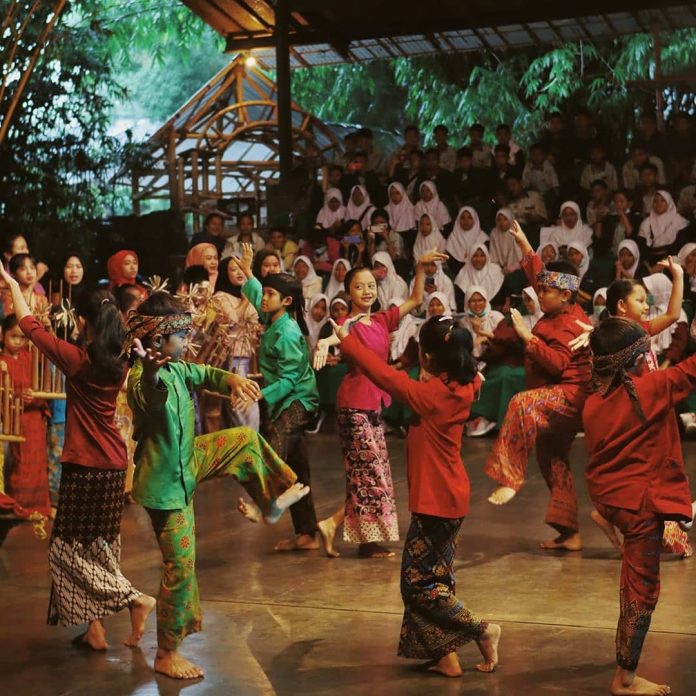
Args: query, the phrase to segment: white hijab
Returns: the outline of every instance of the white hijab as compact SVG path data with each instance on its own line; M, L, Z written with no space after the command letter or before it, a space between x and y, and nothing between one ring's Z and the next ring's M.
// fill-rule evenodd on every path
M542 252L545 247L550 246L554 249L556 256L554 261L559 260L560 256L560 252L558 244L552 241L547 239L546 241L541 243L536 250L536 254L542 259Z
M539 302L538 296L532 285L524 288L522 292L528 296L533 301L535 310L533 314L526 314L523 318L531 332L535 325L543 315Z
M324 195L324 203L322 208L319 212L316 219L316 224L326 229L332 227L337 221L342 222L345 218L346 209L343 203L342 192L337 188L329 188ZM329 201L336 198L341 204L336 211L332 211L329 207Z
M429 294L426 292L424 296L423 304L426 308L431 297L438 294L441 294L448 299L444 304L448 312L456 310L456 299L454 285L452 281L442 269L442 262L436 261L436 272L433 277L435 285L439 290ZM415 277L410 281L409 290L412 291L415 283Z
M419 192L428 187L433 196L431 200L426 202L421 199L415 204L415 216L418 221L423 214L430 214L437 222L437 226L440 230L446 225L451 222L451 217L447 208L440 199L436 184L432 181L426 179L420 186Z
M579 276L582 281L589 268L590 260L587 247L582 243L578 241L573 241L568 244L568 249L573 249L582 254L582 260L579 266L578 265Z
M390 199L386 209L389 215L390 225L393 230L400 232L410 230L416 227L416 221L413 204L411 203L402 184L398 182L394 182L388 185L387 193L389 194L392 189L398 190L402 196L401 203L394 205Z
M618 245L617 252L617 257L622 249L626 249L634 256L634 263L628 271L631 278L635 278L635 273L640 262L640 251L636 242L631 239L625 239ZM696 248L695 244L693 248Z
M416 339L418 334L421 322L410 314L406 314L401 320L397 330L392 333L390 345L390 358L394 361L403 354L411 338ZM393 306L400 307L404 302L403 297L391 297L386 308Z
M475 209L469 206L464 206L458 211L452 232L447 240L446 251L459 262L467 262L470 251L474 245L480 242L488 241L488 235L481 230L479 217ZM471 229L466 231L461 227L460 218L465 211L468 211L472 216L474 223Z
M473 294L478 293L485 299L486 303L485 309L481 319L481 328L486 331L492 333L500 322L505 318L500 312L491 309L490 299L486 292L485 288L473 285L469 287L468 291L465 295L465 310L464 315L460 322L462 326L470 331L474 337L474 332L472 324L472 315L468 307L468 301ZM477 346L474 350L475 357L479 357L483 350L483 346Z
M292 269L295 274L295 268L298 262L301 261L306 264L309 270L305 279L301 281L303 288L308 286L315 282L317 278L316 272L312 263L308 257L304 255L300 255L294 260Z
M391 298L404 296L408 296L408 288L405 281L398 275L394 266L391 256L388 252L378 252L373 255L372 260L373 265L377 262L387 267L387 274L383 281L378 281L378 299L382 310L387 310L389 306L388 304Z
M696 250L696 243L686 243L680 250L678 254L678 259L680 264L685 270L687 257L694 251ZM696 291L696 275L689 277L690 287L692 291Z
M653 297L654 302L649 311L648 319L650 320L665 313L667 309L671 295L672 289L672 282L667 276L662 273L656 273L645 277L643 282L648 291ZM672 341L672 336L676 329L678 323L689 323L685 313L682 309L677 322L651 338L651 346L654 352L659 354L668 349Z
M659 215L652 209L647 219L642 221L639 231L639 236L645 238L649 247L659 247L671 245L676 239L678 232L688 225L688 221L677 212L676 206L670 193L664 190L658 190L655 195L659 195L667 201L668 207L665 213Z
M339 282L335 277L335 272L338 264L343 264L347 271L351 271L351 265L349 261L345 259L337 259L333 264L330 279L325 291L330 298L334 298L341 291L345 292L344 282Z
M543 227L540 231L540 241L544 247L549 240L555 243L559 247L566 246L572 241L579 241L589 248L592 243L592 229L587 225L583 223L580 208L574 201L565 201L560 208L560 214L567 208L574 210L577 215L577 221L574 227L570 228L565 225L562 219L560 224L549 227Z
M502 231L497 226L490 232L490 252L492 261L500 265L504 273L514 271L522 258L522 253L510 231ZM502 208L496 212L496 216L501 215L508 219L512 225L514 221L514 216L512 212L509 208Z
M309 302L308 309L305 316L305 321L307 326L308 332L307 340L309 344L310 350L313 350L318 340L321 329L328 322L330 304L329 303L329 297L325 294L320 293L313 295ZM318 322L313 319L311 313L313 307L322 300L325 300L327 312L324 318Z
M477 243L471 249L471 255L480 250L486 255L486 262L482 269L479 270L475 269L470 259L459 272L456 277L454 282L466 295L472 286L485 288L486 299L494 298L504 283L505 277L499 265L491 261L489 253L485 243Z
M352 187L346 208L345 217L346 220L354 220L359 221L364 231L371 223L371 216L376 208L371 202L369 194L366 188L362 185L357 185ZM364 201L359 207L353 203L352 197L354 190L358 190L362 193Z
M426 212L417 216L417 221L419 230L415 241L413 250L414 264L422 256L433 249L444 252L447 244L446 240L440 232L440 228L435 219L430 213ZM427 237L422 235L420 228L420 221L423 216L427 216L431 224L431 232Z
M448 297L444 292L436 291L429 295L427 300L425 303L426 308L426 312L425 319L429 319L433 316L430 310L430 302L434 299L438 299L443 306L445 310L445 315L449 314L452 310L452 306Z

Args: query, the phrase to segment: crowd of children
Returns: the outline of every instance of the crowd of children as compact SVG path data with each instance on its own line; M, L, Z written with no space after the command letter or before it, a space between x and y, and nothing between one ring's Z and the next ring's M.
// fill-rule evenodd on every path
M369 150L355 149L347 138L346 167L331 165L315 228L292 240L281 226L262 233L246 213L229 236L223 213L211 212L193 241L178 282L168 289L159 279L141 279L136 251L119 249L107 261L108 288L88 289L83 258L72 252L51 285L20 234L5 240L1 371L20 401L20 431L4 452L4 492L25 508L55 518L49 552L52 586L49 621L89 626L81 639L97 650L107 647L103 617L129 607L133 628L126 644L136 645L156 605L158 647L154 669L175 678L200 678L204 672L178 652L184 637L201 629L201 614L195 570L194 492L206 480L233 475L252 500L239 499L239 511L251 521L273 523L289 508L295 533L275 546L276 552L320 549L334 557L337 528L362 558L389 558L400 533L385 432L392 428L406 435L410 525L404 547L401 581L404 612L399 655L430 660L431 669L451 677L462 673L455 649L474 640L484 656L478 669L491 672L497 664L500 627L475 618L455 595L452 568L458 532L468 511L469 481L461 458L462 438L496 434L484 471L499 484L488 500L497 505L509 503L523 485L532 449L550 493L545 519L557 534L541 548L576 552L582 548L576 489L569 459L571 444L584 429L589 457L587 483L595 508L591 516L616 546L623 534L621 614L617 636L617 671L611 693L668 693L634 674L657 594L660 550L691 555L686 530L694 513L679 446L677 411L688 434L696 430L693 300L696 278L696 224L684 168L694 165L643 117L620 176L583 112L569 135L555 114L544 137L525 154L502 125L494 149L484 142L482 127L472 126L469 145L454 151L442 126L434 134L435 145L422 154L418 129L408 127L404 146L382 165L364 131L358 139ZM119 529L124 500L145 507L162 554L164 569L157 601L135 590L119 571ZM335 414L346 477L345 504L327 519L317 519L306 441ZM37 350L66 375L65 395L34 391ZM616 416L611 436L597 413L606 407ZM81 508L95 509L90 525L79 514ZM670 450L655 459L658 441ZM677 192L679 212L666 182ZM674 134L685 125L677 114Z

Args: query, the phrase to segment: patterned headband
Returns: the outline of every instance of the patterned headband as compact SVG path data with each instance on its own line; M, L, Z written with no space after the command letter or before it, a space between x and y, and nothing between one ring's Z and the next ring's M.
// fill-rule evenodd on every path
M574 292L578 290L580 286L580 277L570 274L553 271L544 270L537 274L537 284L560 290L567 290Z
M133 347L135 340L148 336L158 334L165 336L184 331L189 331L192 327L192 318L189 312L160 316L151 316L134 313L129 316L126 322L126 337L122 354L129 355Z
M646 420L637 395L633 381L627 371L632 366L640 355L649 352L651 345L651 339L646 333L628 346L621 350L607 355L593 356L593 387L600 395L604 396L616 385L622 383L627 392L635 411L642 421Z

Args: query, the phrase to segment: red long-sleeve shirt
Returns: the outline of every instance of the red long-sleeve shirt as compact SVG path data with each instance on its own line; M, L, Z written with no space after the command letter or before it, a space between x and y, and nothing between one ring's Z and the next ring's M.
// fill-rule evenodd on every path
M126 376L125 367L122 379L115 382L106 383L95 380L90 360L86 350L59 339L48 331L32 316L28 316L20 321L20 327L24 333L66 376L66 412L65 441L61 462L103 469L124 469L128 466L126 446L114 423L116 398Z
M644 424L635 412L626 389L621 385L604 397L593 393L586 401L583 413L586 445L590 456L586 472L588 490L592 501L634 511L639 510L644 499L648 510L691 520L691 495L682 457L682 452L674 406L689 395L696 384L696 355L669 369L648 372L641 376L632 377L640 404L647 420Z
M407 435L407 472L409 492L409 508L411 512L453 519L465 516L469 509L470 483L460 453L464 423L469 418L471 404L480 385L479 377L466 386L453 381L445 382L441 377L433 377L428 383L412 380L405 374L390 367L372 351L366 349L357 337L350 335L341 344L342 354L359 366L363 373L381 389L407 404L417 416L412 422Z
M591 384L591 354L588 347L573 352L569 346L570 342L583 332L576 320L586 323L590 320L578 304L570 304L552 315L543 315L533 328L532 333L535 338L528 342L525 351L526 382L529 389L557 384L561 386L568 400L580 409ZM535 276L545 268L540 258L535 253L524 256L520 263L534 289L539 289Z

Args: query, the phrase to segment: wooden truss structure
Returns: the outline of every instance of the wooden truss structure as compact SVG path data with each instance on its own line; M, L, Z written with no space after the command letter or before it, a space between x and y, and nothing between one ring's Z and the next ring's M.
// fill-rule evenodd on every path
M150 199L169 199L172 209L184 212L201 213L214 202L232 198L261 202L266 184L277 181L279 176L278 110L276 84L258 64L240 55L210 80L149 139L150 157L142 168L130 172L134 213L140 214L140 202ZM316 146L326 161L331 161L340 147L339 140L333 131L316 117L291 103L293 155L302 157L310 146Z
M29 79L44 48L50 33L66 5L66 0L9 0L0 19L0 36L2 40L0 47L0 145L4 141L9 129L12 118L20 102Z

